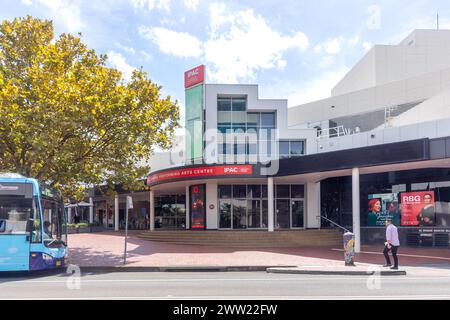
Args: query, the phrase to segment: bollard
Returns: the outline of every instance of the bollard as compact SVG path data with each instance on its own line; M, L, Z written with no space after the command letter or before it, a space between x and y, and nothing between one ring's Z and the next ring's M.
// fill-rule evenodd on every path
M355 266L354 262L355 244L355 239L354 234L350 232L346 232L343 236L344 252L345 266Z

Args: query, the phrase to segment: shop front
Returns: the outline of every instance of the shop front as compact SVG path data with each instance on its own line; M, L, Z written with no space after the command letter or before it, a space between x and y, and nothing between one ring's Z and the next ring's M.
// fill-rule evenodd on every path
M422 169L385 172L361 175L360 180L360 205L361 239L362 244L379 244L384 242L385 232L385 222L387 218L391 218L394 224L398 226L401 243L412 246L428 246L445 247L449 246L450 222L450 168L423 168ZM337 177L324 180L321 184L321 205L322 215L348 228L352 228L352 214L351 177ZM323 227L328 223L323 221Z

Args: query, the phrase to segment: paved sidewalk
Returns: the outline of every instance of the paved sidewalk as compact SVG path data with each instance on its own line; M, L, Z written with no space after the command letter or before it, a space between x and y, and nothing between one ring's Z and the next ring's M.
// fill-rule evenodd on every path
M239 248L185 245L154 242L139 239L136 235L130 234L128 242L127 266L140 267L168 267L231 266L295 266L340 267L344 264L342 248ZM123 266L123 259L124 237L122 233L104 232L88 234L75 234L69 235L69 255L70 263L86 267L96 266L100 267ZM407 267L409 275L411 269L418 274L430 272L435 275L450 275L450 249L400 247L399 258L401 267ZM381 265L385 262L381 253L383 246L362 246L362 253L356 255L356 264L360 266Z

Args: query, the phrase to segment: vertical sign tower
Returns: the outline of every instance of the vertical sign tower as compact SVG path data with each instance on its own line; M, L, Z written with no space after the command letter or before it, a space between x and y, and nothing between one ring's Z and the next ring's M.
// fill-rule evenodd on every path
M203 156L203 135L204 127L203 129L204 117L204 90L205 68L204 64L189 70L184 73L185 101L185 108L186 120L185 124L186 132L186 159L187 163L202 160Z

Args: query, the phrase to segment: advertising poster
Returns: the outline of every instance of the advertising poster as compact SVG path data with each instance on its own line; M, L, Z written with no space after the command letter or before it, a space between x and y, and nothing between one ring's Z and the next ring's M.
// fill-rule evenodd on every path
M407 192L401 193L401 216L402 226L435 226L435 220L434 191L423 191L421 192Z
M190 187L191 189L191 229L205 229L206 225L206 221L205 192L205 185L195 185Z
M388 217L392 219L395 225L399 225L400 219L399 204L397 194L391 193L387 194L374 194L368 195L368 220L367 225L372 226L385 227L385 222Z

